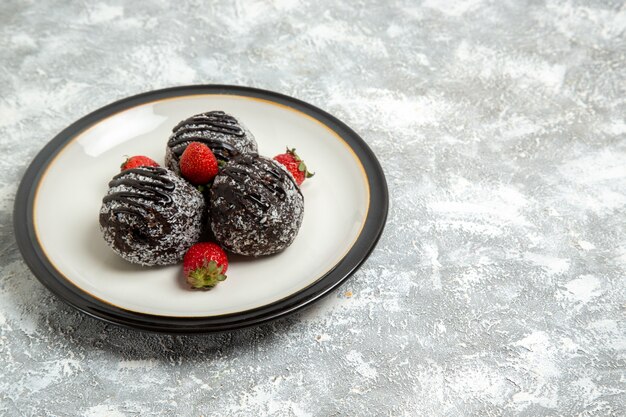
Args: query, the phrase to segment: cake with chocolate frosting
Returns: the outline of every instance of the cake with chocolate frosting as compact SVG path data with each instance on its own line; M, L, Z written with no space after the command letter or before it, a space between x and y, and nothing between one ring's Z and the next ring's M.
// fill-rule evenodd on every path
M129 262L145 265L168 265L181 261L187 249L199 240L203 227L205 208L205 203L201 193L170 170L158 167L140 167L123 171L115 176L109 183L109 189L102 203L99 218L102 233L107 244L118 254Z
M291 174L280 164L273 160L254 154L243 154L232 159L221 171L215 179L210 192L209 206L210 216L210 226L217 242L230 251L237 254L252 256L270 255L284 250L293 242L301 226L304 210L304 199Z
M227 162L234 157L240 154L257 152L257 143L249 130L234 117L222 111L211 111L195 115L181 122L173 128L172 133L167 143L165 162L167 167L179 174L179 159L189 143L194 142L200 142L206 144L212 151L219 161Z

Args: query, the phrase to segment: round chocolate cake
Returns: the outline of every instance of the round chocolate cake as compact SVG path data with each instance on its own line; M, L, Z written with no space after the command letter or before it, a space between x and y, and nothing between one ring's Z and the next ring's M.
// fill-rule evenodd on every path
M212 111L195 115L181 122L173 128L172 134L168 140L165 159L166 166L179 174L179 159L189 143L194 142L200 142L206 144L212 151L218 160L227 162L234 157L240 154L257 152L257 144L253 136L248 129L232 116L221 111Z
M151 167L141 167L124 171L116 175L109 183L109 189L103 200L100 212L99 220L104 239L115 252L128 261L143 265L167 265L181 261L187 249L199 240L204 220L205 204L201 193L171 171L163 168Z
M291 174L280 164L273 160L253 154L243 154L233 159L221 171L215 179L211 190L209 203L210 217L210 225L216 240L225 248L234 253L251 256L269 255L284 250L293 242L300 228L304 212L304 199Z

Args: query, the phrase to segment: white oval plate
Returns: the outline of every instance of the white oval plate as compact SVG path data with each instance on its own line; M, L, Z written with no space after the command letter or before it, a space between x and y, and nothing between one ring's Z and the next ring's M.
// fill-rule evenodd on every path
M197 332L223 330L259 323L294 311L325 294L350 275L369 254L381 232L386 218L388 197L383 173L373 153L357 135L337 119L310 105L289 97L266 91L242 87L212 85L183 87L154 91L125 99L98 110L73 124L51 141L34 160L21 183L15 207L16 236L23 256L37 277L55 293L70 304L94 316L114 323L148 330L168 332ZM146 154L162 164L167 140L173 127L180 121L192 115L211 110L222 110L232 114L250 129L258 142L260 154L271 156L283 152L286 146L295 147L317 174L301 186L305 201L305 214L299 234L291 246L277 255L258 258L230 257L228 279L210 291L192 291L185 285L180 265L164 267L142 267L125 262L107 247L99 231L98 214L109 180L117 173L125 155Z

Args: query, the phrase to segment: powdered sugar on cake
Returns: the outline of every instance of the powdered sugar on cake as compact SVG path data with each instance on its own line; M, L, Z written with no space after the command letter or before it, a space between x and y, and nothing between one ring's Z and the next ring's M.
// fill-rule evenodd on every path
M218 242L233 253L252 256L268 255L281 251L290 245L296 237L302 221L304 210L304 199L291 174L280 164L270 159L253 154L247 154L234 158L217 176L211 189L209 206L211 221L211 228Z
M188 248L199 240L203 227L205 204L201 193L171 171L163 168L142 167L122 172L113 178L100 210L100 225L105 240L114 251L128 261L144 265L166 265L179 262Z

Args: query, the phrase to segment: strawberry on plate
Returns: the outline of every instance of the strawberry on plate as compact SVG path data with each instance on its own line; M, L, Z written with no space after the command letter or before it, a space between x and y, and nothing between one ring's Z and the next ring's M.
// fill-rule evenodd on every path
M192 142L187 147L181 156L179 163L180 170L183 177L191 183L195 185L204 185L210 182L218 173L218 162L215 156L209 147L202 143L198 142Z
M183 259L183 270L187 283L194 289L208 289L212 288L220 282L226 279L225 273L228 267L228 260L226 255L222 248L215 243L209 242L201 242L195 244L188 250Z
M132 156L127 158L121 165L121 171L132 169L144 166L153 167L159 167L159 164L152 159L146 156L140 155Z
M285 166L289 172L293 175L297 185L299 186L303 183L305 179L313 176L315 174L308 171L306 165L302 159L297 155L294 148L291 149L287 148L285 153L275 156L273 159Z

